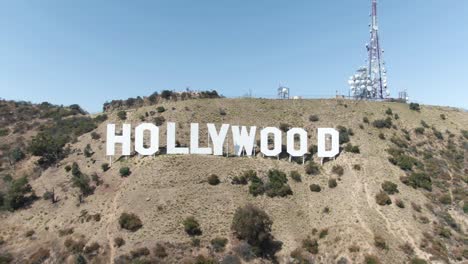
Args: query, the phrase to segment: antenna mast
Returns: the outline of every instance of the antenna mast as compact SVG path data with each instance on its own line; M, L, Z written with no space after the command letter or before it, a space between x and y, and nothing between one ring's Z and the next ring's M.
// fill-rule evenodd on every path
M378 21L377 6L377 0L372 0L372 5L370 31L370 43L366 45L368 56L367 66L360 68L355 75L352 76L348 82L351 88L351 92L354 97L365 99L384 99L388 97L390 93L387 87L387 81L385 64L383 57L384 50L380 46Z

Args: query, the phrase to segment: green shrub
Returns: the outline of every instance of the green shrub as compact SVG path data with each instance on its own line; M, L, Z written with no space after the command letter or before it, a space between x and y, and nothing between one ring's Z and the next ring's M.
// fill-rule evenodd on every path
M161 97L164 99L168 100L169 98L170 100L173 95L173 92L169 90L163 90L161 93Z
M314 239L307 238L302 241L302 247L307 251L312 254L318 254L319 250L319 246L318 241Z
M384 112L388 115L393 115L392 109L390 108L389 108Z
M440 114L440 118L443 120L446 120L446 115L444 114Z
M429 128L430 127L424 120L420 120L422 121L420 122L423 127L425 128Z
M379 136L378 137L383 140L387 139L386 138L384 134L383 133L379 133Z
M354 146L350 143L348 143L345 147L345 151L347 152L359 154L360 152L359 146Z
M211 185L218 185L220 182L219 177L217 175L213 174L209 176L208 179L208 183Z
M415 129L415 133L417 134L421 134L420 135L424 134L425 129L423 127L419 127Z
M361 165L359 164L354 164L353 167L354 170L360 171L361 169Z
M64 168L66 172L71 172L69 171L73 168L69 165L66 165Z
M269 182L265 185L266 193L269 197L274 197L278 196L280 197L284 197L288 195L292 195L292 191L290 187L287 183L287 178L285 173L276 169L268 170L268 174Z
M318 150L318 146L316 145L312 145L308 148L310 149L308 150L311 155L312 155L316 154Z
M324 229L322 229L319 234L319 238L321 239L326 237L328 234L328 229L326 228Z
M237 185L244 185L248 184L248 178L246 176L242 175L238 176L234 176L231 182L231 183Z
M310 115L309 117L309 121L314 122L315 122L319 121L319 117L316 115Z
M343 126L337 126L337 129L339 133L339 143L340 145L346 143L348 143L350 140L350 136L354 135L353 134L352 130L347 128Z
M3 208L10 211L14 211L24 207L36 200L37 198L26 176L16 179L11 179L7 187L6 194L4 195L0 195L0 201L1 199L0 207L3 203Z
M20 161L26 157L25 153L19 148L17 147L18 148L14 148L10 154L10 156L13 162L15 162L15 163Z
M290 173L290 177L296 182L300 182L302 181L300 173L296 171L291 171Z
M156 116L158 117L154 117L153 121L156 126L160 126L163 125L166 120L165 119L163 116Z
M93 131L91 134L91 138L94 140L97 140L101 138L101 137L97 132Z
M382 119L376 120L373 122L373 126L377 128L391 128L392 126L392 121L390 117L385 118L387 119Z
M321 191L321 187L319 185L315 184L312 184L309 186L311 191L314 192L319 192Z
M369 122L369 121L368 117L363 117L363 122L368 124Z
M432 191L432 183L431 179L427 174L423 173L413 173L408 177L402 177L402 179L401 179L403 183L416 189L418 188L422 188L428 190L428 191Z
M390 198L385 192L381 191L376 196L376 200L377 204L381 205L382 206L386 205L390 205L392 202Z
M374 245L379 248L382 249L388 249L388 246L384 238L378 235L377 235L375 236L374 237Z
M150 255L150 253L149 249L145 247L141 247L130 251L130 255L131 255L133 259L136 259L140 257Z
M192 216L191 216L189 217L188 217L183 221L184 229L187 234L191 236L197 236L202 234L202 232L200 226L200 225L196 219Z
M378 257L371 255L366 255L364 261L365 264L381 264L380 259L379 261Z
M286 123L280 123L279 127L281 131L286 132L290 129L290 125Z
M262 180L255 174L250 177L251 184L249 186L249 193L253 195L254 196L263 195L265 191L264 184Z
M110 168L109 163L103 163L101 166L102 171L105 172L109 170Z
M461 132L464 138L467 139L468 139L468 130L461 130Z
M340 176L342 176L344 173L344 168L340 165L334 165L332 168L332 172L337 175Z
M440 196L438 200L443 204L448 205L452 203L452 199L450 195L451 194L444 194Z
M468 214L468 201L465 201L463 206L463 210L465 214Z
M244 240L253 247L253 251L258 253L257 255L269 257L273 257L276 251L277 251L281 248L281 244L274 241L274 238L271 233L271 227L273 223L267 214L262 210L252 205L249 204L245 206L238 208L234 215L231 230L234 232L238 239Z
M8 128L3 128L5 129L0 129L0 137L6 136L9 135L10 132Z
M400 208L405 208L405 205L403 201L399 199L395 199L395 204Z
M444 139L443 134L439 131L434 128L432 128L434 135L437 139L442 140Z
M164 258L168 256L168 255L164 246L158 243L153 250L155 256L159 258Z
M224 251L226 245L228 241L228 239L227 238L217 237L211 240L211 245L212 245L215 252L220 252Z
M142 222L138 216L132 213L125 213L125 212L121 214L119 218L119 223L121 228L134 232L141 228L143 226Z
M320 169L319 165L315 163L312 160L308 162L305 167L305 172L309 175L316 175L320 173Z
M90 144L89 145L88 143L84 149L83 154L84 152L85 157L89 157L88 158L92 156L94 153L92 149L91 148Z
M427 264L427 262L423 259L418 258L414 258L411 260L411 264Z
M158 106L156 109L158 113L162 113L166 111L166 109L162 106Z
M394 119L397 120L400 118L398 114L394 114Z
M127 115L126 111L120 111L117 113L117 117L118 116L120 120L125 120L127 119Z
M410 103L409 108L411 109L409 110L420 111L420 105L417 103Z
M122 167L122 169L121 167L119 171L120 175L120 176L125 177L129 176L131 173L131 172L129 167Z
M391 195L399 192L397 184L394 183L389 181L384 181L381 186L382 186L382 188L386 193Z
M332 179L334 178L328 180L328 186L329 188L333 188L337 187L337 183L336 179Z

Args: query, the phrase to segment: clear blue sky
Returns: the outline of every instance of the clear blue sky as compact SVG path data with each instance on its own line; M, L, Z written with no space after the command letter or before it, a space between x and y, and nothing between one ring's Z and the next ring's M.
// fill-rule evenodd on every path
M235 0L168 0L164 1L48 0L40 1L0 0L0 98L38 102L47 101L58 104L78 103L91 112L98 112L106 100L148 95L155 91L166 89L184 90L188 85L193 89L215 89L229 97L241 96L251 90L255 97L275 97L279 82L290 87L292 94L308 97L332 97L336 90L348 94L347 79L365 61L370 7L370 0ZM399 90L408 89L411 99L419 103L468 107L468 0L380 0L379 6L381 39L388 67L389 85L393 96L397 96Z

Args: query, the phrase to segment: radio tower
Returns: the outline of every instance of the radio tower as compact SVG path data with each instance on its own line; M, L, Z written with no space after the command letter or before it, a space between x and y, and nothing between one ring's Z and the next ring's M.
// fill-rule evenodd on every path
M377 0L372 0L372 11L371 16L372 20L370 26L370 43L366 45L368 54L367 65L359 69L356 74L350 77L349 84L351 88L351 92L354 97L364 99L374 99L378 100L387 98L390 94L390 93L387 87L387 81L385 64L383 57L384 50L381 49L378 31L379 32L377 10Z

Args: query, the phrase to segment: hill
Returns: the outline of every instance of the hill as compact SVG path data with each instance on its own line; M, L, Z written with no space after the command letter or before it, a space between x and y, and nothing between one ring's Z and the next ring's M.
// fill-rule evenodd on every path
M216 99L161 100L149 105L142 104L135 108L106 107L106 114L90 115L82 111L67 113L76 107L52 107L54 115L35 114L41 106L2 101L0 105L2 125L2 134L1 197L0 263L144 263L440 263L462 263L468 260L467 238L468 214L467 182L468 113L452 108L396 103L341 100ZM161 126L160 146L165 146L165 128L167 121L177 122L177 138L181 145L188 145L190 122L241 125L263 127L303 127L309 132L310 154L304 166L302 160L290 162L285 154L280 159L264 158L260 154L253 157L225 157L194 155L169 155L116 157L111 162L105 154L106 124L153 122ZM340 130L341 152L339 156L320 165L314 147L317 127L334 127ZM201 125L200 146L207 146L207 130ZM24 130L14 129L22 122L33 125ZM29 112L21 118L10 118L23 112ZM23 154L14 156L17 149Z

